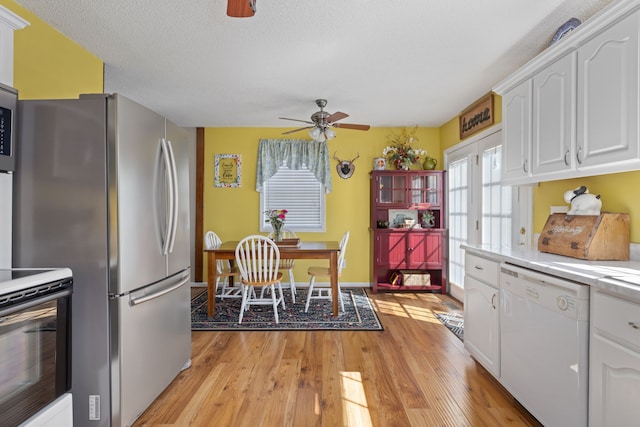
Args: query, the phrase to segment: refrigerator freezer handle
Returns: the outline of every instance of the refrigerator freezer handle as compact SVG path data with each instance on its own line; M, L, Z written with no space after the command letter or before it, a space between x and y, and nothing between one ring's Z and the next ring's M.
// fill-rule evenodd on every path
M168 223L166 227L163 242L163 254L166 255L169 253L169 249L171 245L171 235L174 225L174 217L173 210L174 202L173 198L174 196L172 171L170 155L168 145L166 139L161 137L161 143L162 153L166 171L169 176L169 183L168 198L169 208Z
M172 146L171 141L167 139L166 142L170 159L171 167L170 171L171 183L171 190L173 193L173 204L170 208L171 214L173 218L172 224L173 226L170 230L169 238L170 240L168 249L168 253L172 253L177 231L179 202L178 201L179 196L178 191L178 176L174 152Z
M177 283L167 288L164 288L158 291L151 294L138 297L131 297L130 302L130 306L135 306L144 303L162 296L171 292L179 288L185 284L190 280L190 276L188 275Z

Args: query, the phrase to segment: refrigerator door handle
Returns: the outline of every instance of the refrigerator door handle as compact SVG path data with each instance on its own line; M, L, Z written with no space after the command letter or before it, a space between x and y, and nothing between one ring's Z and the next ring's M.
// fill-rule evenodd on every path
M173 183L171 161L168 147L166 139L161 137L161 149L170 188L167 192L168 200L168 212L169 210L168 221L163 238L163 247L162 251L163 255L168 255L171 242L171 235L174 225L174 216L173 212L174 208L174 203L173 196L174 198Z
M179 288L185 284L190 280L190 276L188 275L177 283L171 286L157 291L147 295L147 294L139 297L131 296L130 301L130 306L135 306L152 300L158 298L171 292Z
M168 138L166 142L171 165L170 175L171 177L171 186L170 190L173 194L173 204L170 208L170 211L173 217L172 226L169 233L170 239L168 251L169 253L173 253L173 248L177 232L178 218L178 210L179 206L178 197L178 176L174 153L171 142Z

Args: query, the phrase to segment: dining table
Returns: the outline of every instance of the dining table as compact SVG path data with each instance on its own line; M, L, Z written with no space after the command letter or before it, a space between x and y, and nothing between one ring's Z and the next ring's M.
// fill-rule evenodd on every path
M286 244L278 244L278 248L280 253L280 259L325 259L329 261L330 277L330 284L332 291L332 305L333 315L337 316L339 312L338 289L338 259L340 248L338 241L299 241L296 245ZM211 249L204 249L207 256L208 275L207 276L208 300L208 317L214 316L215 311L215 295L217 276L217 271L216 264L218 260L229 260L233 266L235 259L235 251L239 241L227 241L222 243L218 247ZM228 280L234 280L230 276Z

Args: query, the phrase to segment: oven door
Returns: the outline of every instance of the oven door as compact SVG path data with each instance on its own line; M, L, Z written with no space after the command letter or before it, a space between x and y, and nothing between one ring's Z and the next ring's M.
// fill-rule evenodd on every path
M66 392L70 390L71 380L70 358L71 342L70 328L72 280L67 279L32 287L7 294L0 295L0 412L3 426L16 426L30 418Z

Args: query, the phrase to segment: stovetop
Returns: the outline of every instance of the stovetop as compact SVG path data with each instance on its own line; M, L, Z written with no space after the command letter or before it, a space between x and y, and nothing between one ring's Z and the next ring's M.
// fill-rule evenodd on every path
M0 295L22 290L32 287L72 277L72 271L68 268L18 268L14 269L0 269Z

